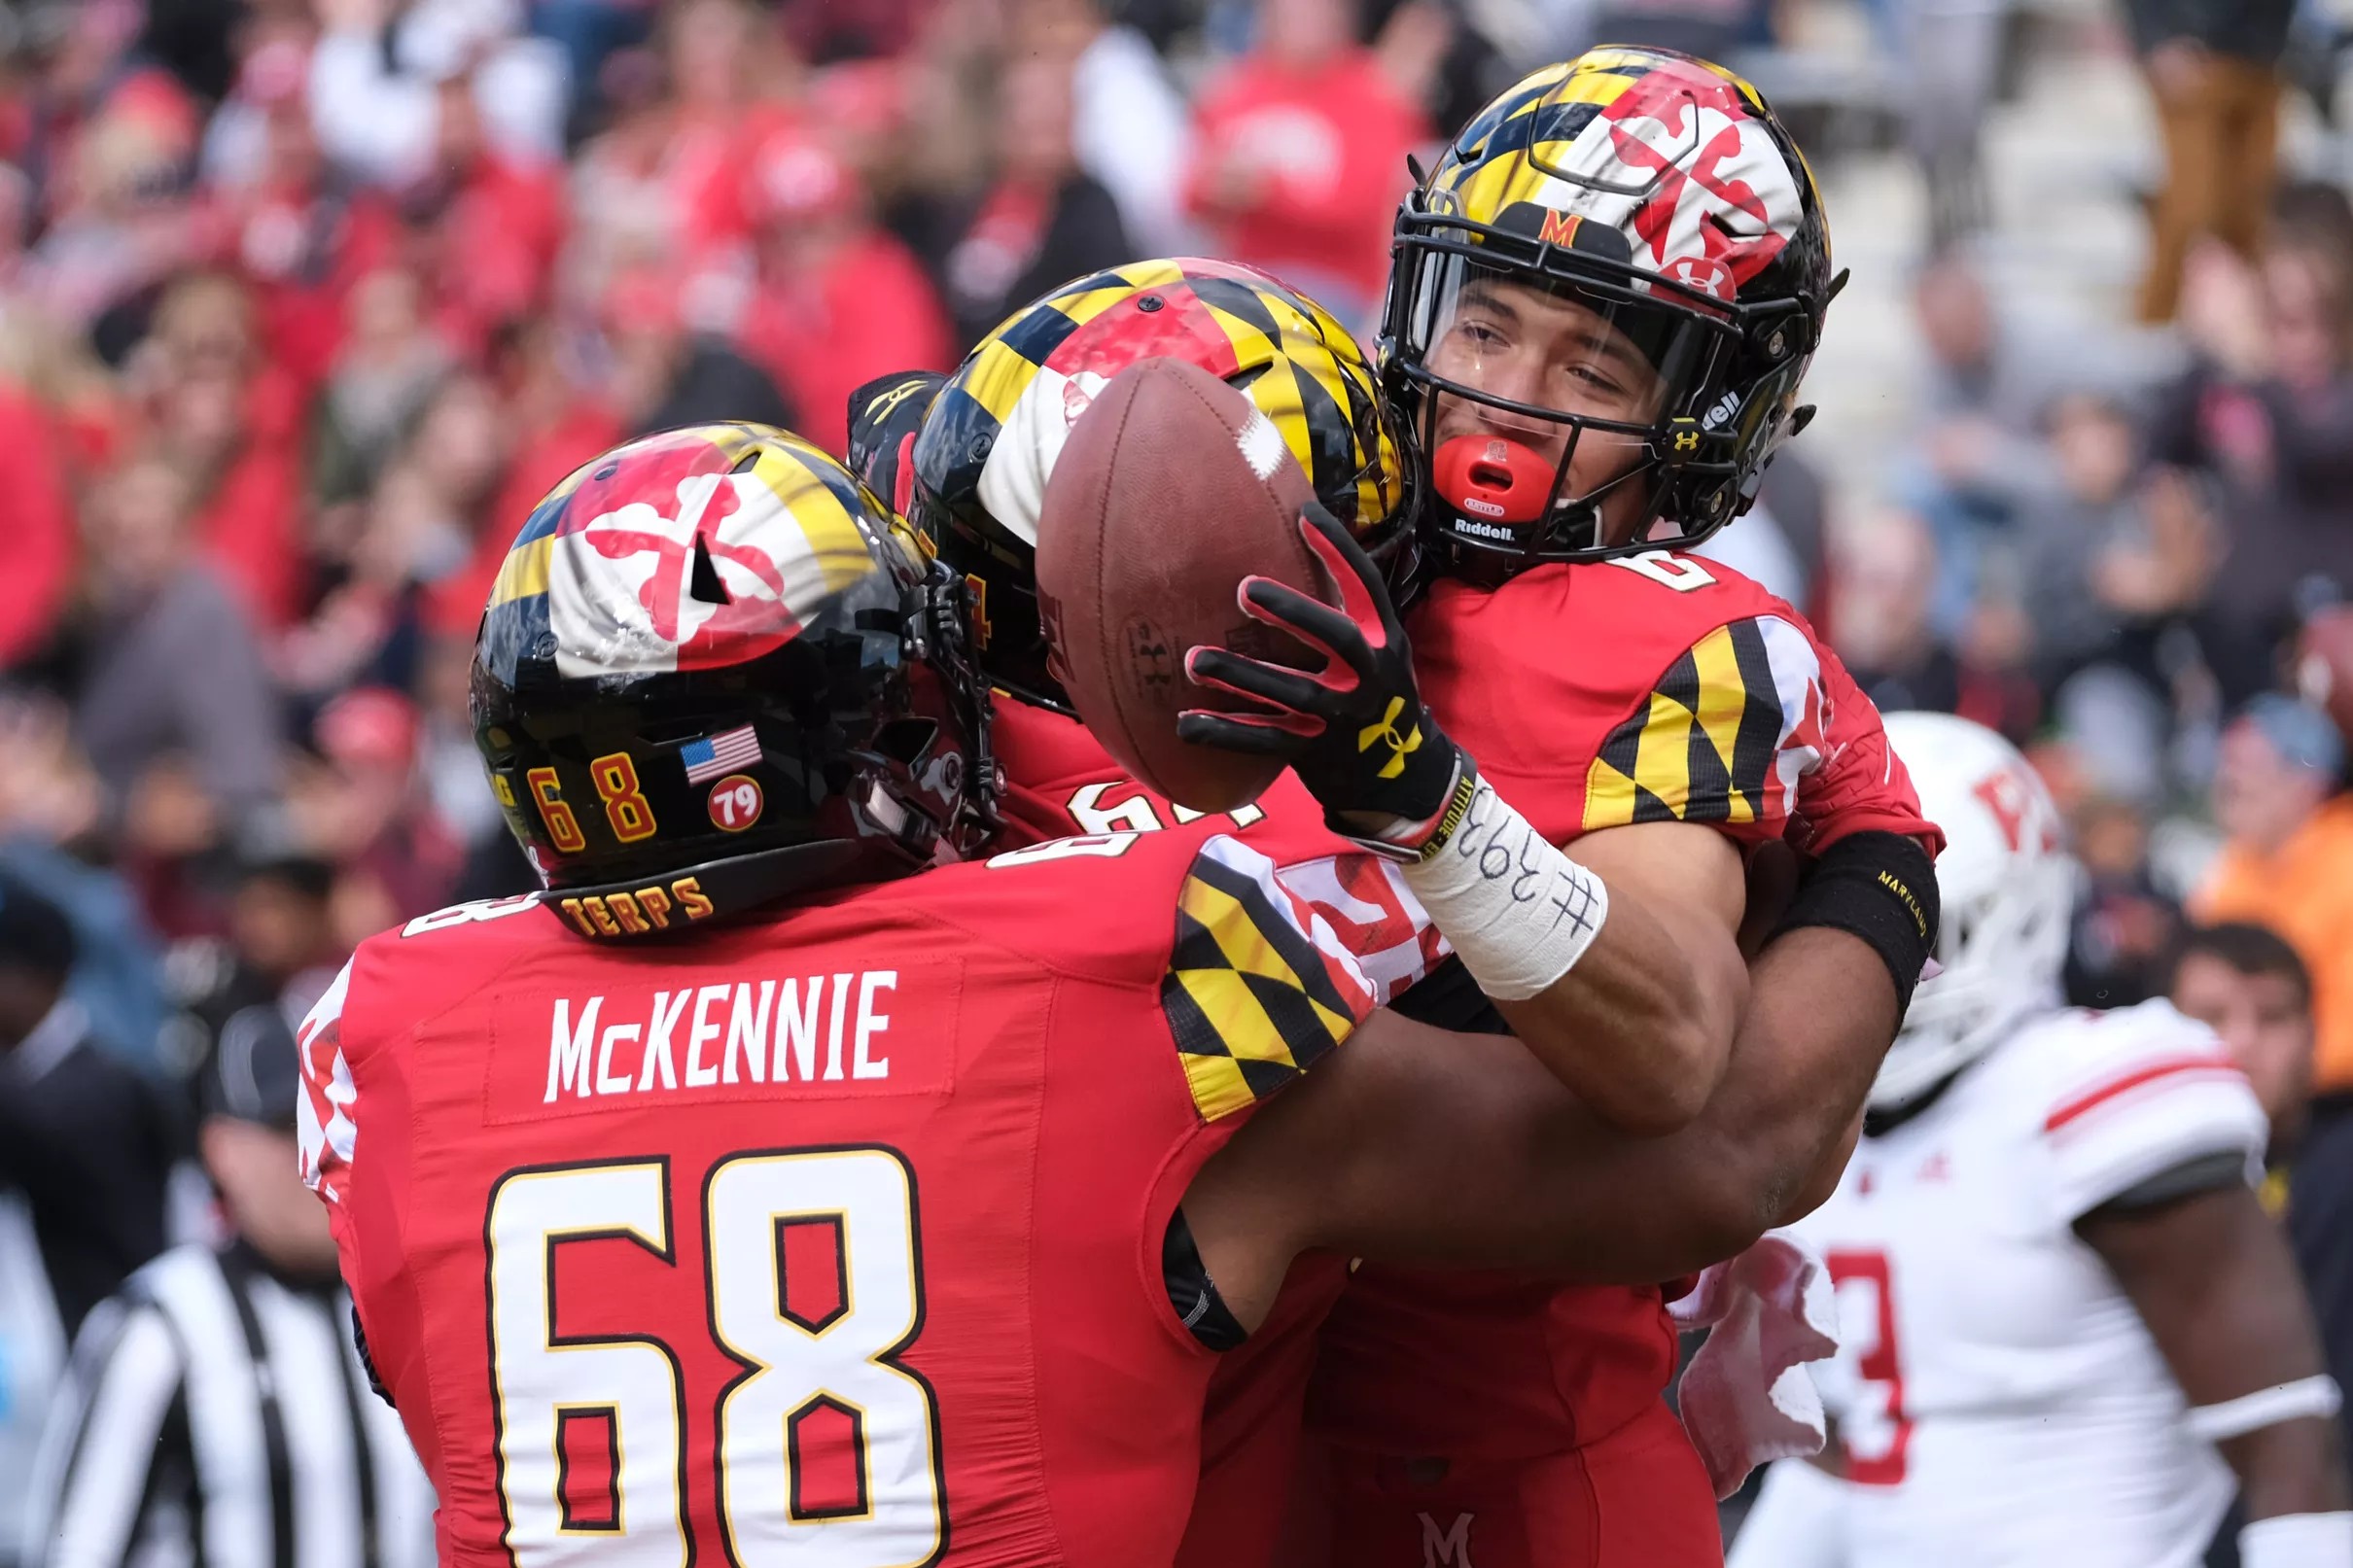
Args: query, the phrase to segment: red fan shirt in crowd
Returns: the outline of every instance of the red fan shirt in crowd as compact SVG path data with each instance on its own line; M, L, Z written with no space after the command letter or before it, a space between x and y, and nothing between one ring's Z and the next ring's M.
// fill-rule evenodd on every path
M754 224L745 202L745 170L775 138L790 134L803 123L804 116L794 104L763 100L730 114L680 114L663 156L663 179L671 192L678 223L681 256L697 262L746 238Z
M480 356L497 329L539 312L546 302L550 278L565 236L566 209L560 168L533 167L486 151L477 156L441 211L425 226L421 243L431 258L438 324L445 339L465 357Z
M822 1555L834 1560L1121 1568L1170 1558L1194 1495L1203 1394L1216 1360L1180 1322L1162 1278L1163 1238L1193 1173L1271 1094L1234 1067L1244 1057L1311 1065L1373 1009L1355 967L1250 850L1206 828L1017 852L715 925L690 939L618 948L588 940L531 898L457 907L367 941L302 1028L301 1168L328 1209L369 1352L437 1488L439 1560L459 1566L544 1560L599 1529L633 1562ZM1253 981L1298 992L1292 1005L1200 1010L1184 986L1207 944L1277 955ZM685 925L711 908L693 876L650 878L630 912Z
M254 289L268 358L306 390L325 380L346 336L347 296L360 278L397 259L402 244L402 224L388 201L373 192L346 193L282 186L258 189L220 208L210 219L221 226L223 247Z
M1185 192L1188 209L1217 234L1217 253L1294 278L1312 293L1337 282L1354 294L1351 309L1378 304L1386 288L1393 214L1410 179L1403 159L1431 134L1424 114L1396 88L1369 51L1350 50L1312 69L1299 70L1260 57L1247 57L1207 87L1196 108L1198 138ZM1220 170L1246 170L1254 190L1244 205L1229 207L1220 196Z
M1557 844L1607 827L1667 819L1707 823L1746 845L1776 838L1814 854L1856 831L1896 831L1942 848L1871 704L1796 610L1726 566L1659 550L1611 562L1536 567L1491 590L1443 579L1408 619L1422 694L1500 793ZM1427 1519L1442 1539L1465 1516L1476 1540L1459 1544L1482 1568L1681 1568L1720 1560L1714 1498L1703 1466L1660 1401L1676 1365L1677 1342L1661 1287L1557 1287L1528 1275L1365 1265L1329 1317L1309 1406L1311 1430L1333 1446L1332 1559L1370 1568L1421 1568Z
M301 610L308 588L308 553L301 534L303 480L295 438L299 405L289 377L271 367L255 376L246 389L245 436L221 477L200 501L194 524L197 536L263 630L289 625Z
M583 399L567 406L551 424L523 435L484 516L477 520L475 547L465 565L434 584L425 610L429 629L449 635L471 637L482 614L492 587L519 531L545 495L576 469L621 441L625 434L618 417L603 404Z
M38 649L53 628L72 581L77 557L75 525L67 492L62 453L53 423L29 394L16 387L0 385L0 496L6 497L0 533L8 542L10 568L0 575L0 669Z
M896 369L948 370L955 361L951 329L927 274L906 246L885 231L870 228L846 240L814 276L780 285L762 284L747 311L740 335L746 354L775 377L798 413L800 435L838 458L847 451L849 395L864 382Z

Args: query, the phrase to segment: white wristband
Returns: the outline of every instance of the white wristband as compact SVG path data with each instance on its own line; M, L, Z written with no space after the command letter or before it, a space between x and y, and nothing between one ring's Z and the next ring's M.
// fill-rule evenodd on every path
M1598 877L1548 842L1482 778L1458 825L1429 859L1403 866L1404 879L1484 993L1494 1000L1523 1000L1538 994L1568 971L1596 938L1608 912L1607 889Z
M2242 1528L2236 1540L2242 1568L2353 1568L2353 1513L2340 1512L2283 1516L2253 1521Z
M2209 1443L2218 1443L2290 1420L2311 1417L2330 1417L2337 1413L2343 1401L2336 1381L2325 1375L2317 1375L2253 1392L2219 1404L2189 1410L2185 1420L2192 1433Z

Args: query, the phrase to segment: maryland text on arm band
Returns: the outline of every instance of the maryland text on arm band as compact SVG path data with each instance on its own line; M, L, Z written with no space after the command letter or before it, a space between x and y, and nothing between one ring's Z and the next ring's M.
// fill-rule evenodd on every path
M1608 892L1600 878L1551 845L1482 778L1457 824L1431 857L1403 867L1404 879L1486 995L1501 1001L1524 1000L1541 993L1576 963L1598 933L1607 914Z
M2186 1417L2190 1431L2209 1443L2218 1443L2291 1420L2312 1417L2326 1418L2335 1415L2343 1404L2339 1386L2331 1376L2318 1375L2256 1391L2216 1405L2191 1409Z

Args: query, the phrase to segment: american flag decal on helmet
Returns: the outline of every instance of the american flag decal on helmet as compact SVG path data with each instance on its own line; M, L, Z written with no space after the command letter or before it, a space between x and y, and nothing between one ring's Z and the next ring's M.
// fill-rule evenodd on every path
M680 756L685 767L685 778L690 784L759 763L761 752L755 725L745 724L737 728L694 740L681 748Z

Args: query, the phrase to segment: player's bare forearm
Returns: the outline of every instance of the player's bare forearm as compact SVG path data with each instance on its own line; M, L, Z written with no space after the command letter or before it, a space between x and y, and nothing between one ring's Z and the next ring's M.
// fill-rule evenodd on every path
M1839 928L1809 926L1787 932L1769 944L1749 967L1749 995L1724 1082L1694 1128L1714 1149L1712 1203L1737 1210L1753 1206L1760 1230L1791 1223L1828 1199L1855 1143L1866 1096L1901 1022L1895 988L1881 960L1866 942Z
M1709 1101L1723 1076L1749 984L1733 934L1740 921L1743 886L1738 851L1720 833L1695 824L1668 822L1609 829L1578 839L1571 848L1578 861L1599 876L1609 889L1609 912L1598 934L1574 966L1536 996L1496 1005L1519 1038L1607 1126L1639 1136L1665 1135L1688 1125Z
M2105 1208L2079 1220L2075 1230L2106 1262L2143 1319L2193 1409L2220 1405L2252 1393L2322 1375L2325 1366L2300 1274L2284 1237L2251 1190L2235 1183L2145 1208ZM2238 1477L2249 1518L2344 1511L2351 1501L2335 1420L2306 1415L2266 1425L2218 1444Z
M1383 1260L1542 1267L1579 1283L1651 1283L1723 1261L1827 1196L1850 1147L1864 1098L1899 1021L1894 985L1871 946L1840 929L1805 926L1771 941L1749 970L1749 1003L1738 1026L1726 1075L1695 1122L1668 1136L1637 1136L1609 1126L1532 1048L1508 1036L1452 1034L1383 1012L1257 1118L1204 1173L1186 1203L1213 1276L1268 1301L1294 1250L1322 1245ZM1710 913L1720 934L1738 920L1738 909L1719 902ZM1600 861L1642 846L1631 837L1604 847Z
M1711 1157L1694 1129L1659 1139L1610 1130L1512 1036L1452 1034L1384 1012L1262 1112L1205 1168L1184 1201L1205 1261L1246 1323L1271 1297L1294 1252L1319 1246L1388 1261L1540 1268L1576 1282L1636 1284L1686 1273L1738 1253L1761 1232L1754 1205L1693 1204L1687 1170Z
M1768 1230L1789 1223L1827 1201L1858 1137L1864 1098L1900 1021L1893 984L1869 945L1842 930L1803 926L1771 942L1747 969L1747 997L1723 1080L1693 1123L1670 1137L1633 1141L1596 1130L1584 1137L1582 1179L1603 1203L1630 1205L1643 1216L1643 1234L1601 1237L1579 1271L1590 1267L1630 1282L1669 1277L1736 1255Z

